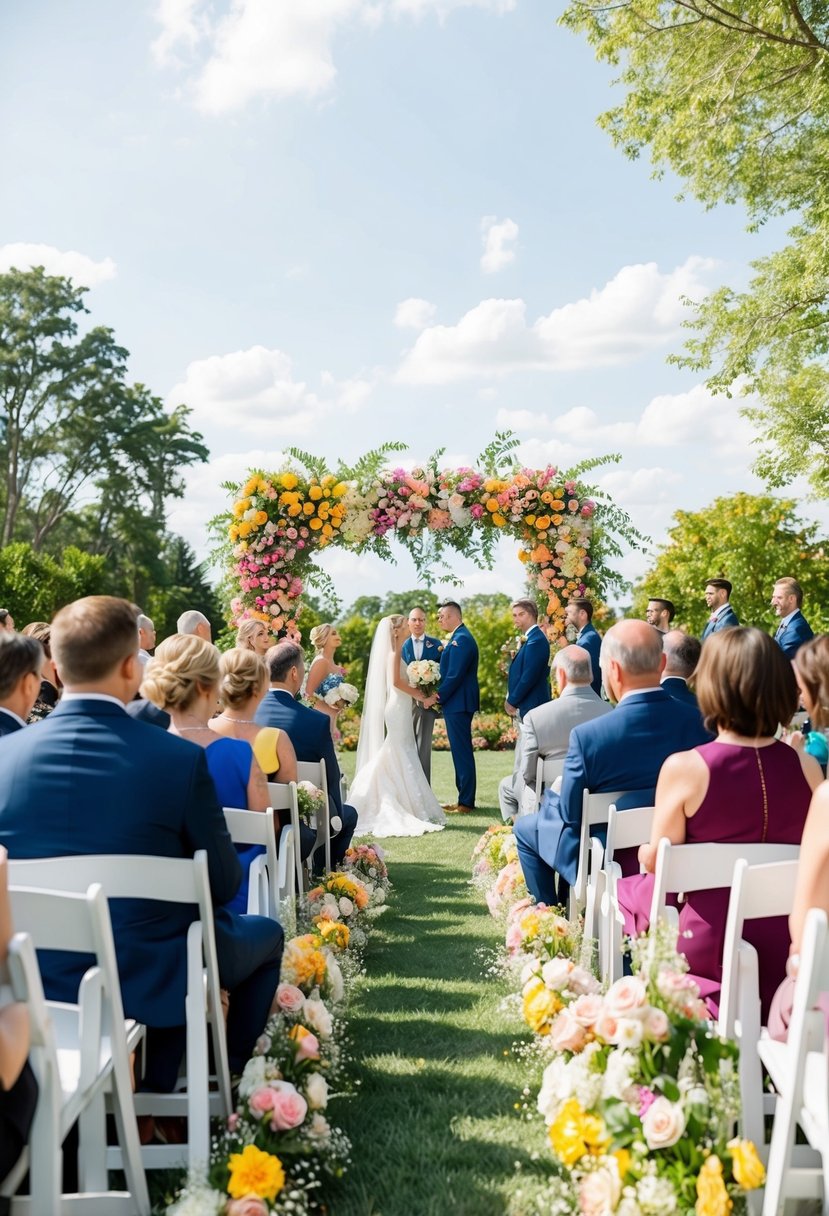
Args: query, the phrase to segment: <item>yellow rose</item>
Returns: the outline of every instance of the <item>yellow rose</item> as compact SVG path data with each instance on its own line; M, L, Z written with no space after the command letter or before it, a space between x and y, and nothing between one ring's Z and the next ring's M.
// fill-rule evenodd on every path
M571 1098L564 1103L549 1129L548 1135L555 1154L565 1166L572 1167L583 1157L587 1155L597 1156L602 1154L609 1141L604 1125L601 1119L584 1111L577 1099Z
M549 515L544 515L536 518L535 525L538 530L546 530L550 525L551 520Z
M336 946L343 949L348 946L350 937L350 931L347 925L334 921L320 919L317 926L319 931L323 938L327 940L331 939Z
M279 1158L258 1148L250 1143L239 1153L231 1154L228 1161L230 1174L228 1193L233 1199L240 1199L253 1194L268 1201L274 1201L285 1185L285 1173Z
M262 525L266 523L268 519L267 513L263 511L259 511L256 516L256 521L257 525Z
M551 1021L561 1008L561 1002L554 992L548 989L538 976L528 981L524 988L522 1000L523 1016L530 1029L539 1034L544 1035L549 1034Z
M500 527L504 527L507 521L504 516L497 512L492 514L492 521L495 526Z
M334 497L339 498L343 497L347 492L348 488L347 484L343 482L338 482L333 488L331 492Z
M319 485L312 485L309 489L309 497L312 501L316 501L322 498L323 492Z
M732 1158L732 1168L735 1179L740 1186L747 1190L755 1189L763 1185L765 1178L765 1170L754 1145L751 1141L735 1138L727 1144Z
M284 489L291 491L295 489L298 484L298 478L292 473L284 473L281 478L281 483Z
M238 500L233 506L232 511L234 516L238 518L242 516L248 508L249 504L249 500L246 497Z
M733 1206L724 1184L722 1164L717 1155L711 1155L704 1161L696 1182L697 1199L695 1207L696 1216L727 1216Z

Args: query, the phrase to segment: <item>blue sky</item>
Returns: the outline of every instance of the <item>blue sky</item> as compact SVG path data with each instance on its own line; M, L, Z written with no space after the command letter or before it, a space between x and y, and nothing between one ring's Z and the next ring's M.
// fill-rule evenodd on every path
M779 224L750 237L736 207L706 212L693 201L678 202L676 181L652 181L648 161L628 162L595 123L613 96L608 72L584 44L554 23L561 6L528 0L175 0L141 2L30 0L0 16L1 141L6 187L0 194L0 269L36 262L90 284L89 307L131 352L131 375L174 404L184 400L211 447L211 463L190 473L186 501L171 504L170 523L205 553L204 521L223 505L222 480L243 477L250 462L276 466L285 447L298 443L336 462L391 438L405 441L416 460L442 445L450 463L470 463L498 429L515 429L525 461L568 465L586 456L619 450L624 460L601 479L642 531L661 541L675 508L700 508L718 494L760 487L750 472L752 433L732 402L711 399L696 377L665 364L666 355L681 345L682 293L698 297L716 283L745 283L749 262L780 241ZM333 552L325 559L344 599L413 585L412 569ZM469 591L520 589L520 568L506 545L492 574L458 567ZM648 562L634 553L622 565L634 577Z

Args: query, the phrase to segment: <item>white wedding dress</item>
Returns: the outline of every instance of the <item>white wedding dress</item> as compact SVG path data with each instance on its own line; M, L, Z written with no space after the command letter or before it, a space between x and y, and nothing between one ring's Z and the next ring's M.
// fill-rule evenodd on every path
M378 704L370 705L370 697L381 691L376 671L371 675L376 660L383 661L388 672L390 646L384 649L375 644L372 648L363 718L357 764L357 772L349 794L349 801L358 811L357 836L369 834L379 837L419 836L427 832L441 830L445 823L445 816L431 789L421 766L414 736L411 698L395 687L386 674L383 680L386 690L385 708L381 720ZM387 617L377 627L388 630ZM405 680L405 667L401 662L401 675ZM383 722L387 734L382 738Z

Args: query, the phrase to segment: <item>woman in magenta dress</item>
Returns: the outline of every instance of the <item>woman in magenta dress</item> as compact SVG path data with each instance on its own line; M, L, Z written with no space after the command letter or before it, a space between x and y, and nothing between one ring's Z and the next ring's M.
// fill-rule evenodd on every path
M624 879L619 883L619 901L628 934L639 934L648 928L658 841L665 837L673 843L800 843L811 796L823 777L815 759L773 738L780 724L788 725L797 709L798 693L791 665L771 637L755 628L732 628L713 635L705 643L696 680L697 696L707 727L718 732L715 741L669 757L661 769L655 796L656 810L650 844L641 847L638 859L647 873ZM718 1006L729 889L689 893L680 911L680 932L693 935L680 941L691 971L714 1014ZM789 940L785 918L768 918L747 924L745 936L759 950L760 986L764 1015L784 972Z

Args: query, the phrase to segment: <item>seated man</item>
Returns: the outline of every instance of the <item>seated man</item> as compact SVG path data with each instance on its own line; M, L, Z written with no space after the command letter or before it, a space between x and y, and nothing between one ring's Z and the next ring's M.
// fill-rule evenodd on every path
M712 738L703 727L697 710L670 697L658 684L664 663L661 634L641 621L627 620L614 625L604 637L601 657L604 686L618 707L612 713L575 727L570 736L560 794L546 790L539 813L520 818L514 827L518 851L528 888L539 901L565 904L577 871L584 792L627 791L628 797L622 801L629 806L652 805L659 770L667 755L699 746Z
M332 867L342 864L357 824L357 811L342 801L340 786L341 775L331 734L330 719L319 711L304 705L295 699L302 685L305 673L304 658L301 648L296 643L286 640L270 648L265 657L269 669L270 687L254 716L255 723L284 730L293 745L298 762L325 762L331 816L338 816L342 825L337 835L332 832L331 853ZM314 856L314 866L316 873L324 869L324 850L320 846Z
M38 697L41 684L41 670L44 660L43 648L35 638L12 632L0 631L0 737L16 733L26 726L26 720Z
M661 682L663 688L671 696L697 708L697 697L688 686L688 682L693 676L700 659L702 647L701 642L695 637L680 630L670 630L663 635L663 648L666 660Z
M44 722L8 737L0 749L0 841L14 858L119 853L185 858L206 849L213 902L220 981L231 993L227 1032L231 1069L241 1071L266 1021L278 981L283 941L281 926L265 918L236 916L219 907L233 897L241 881L240 862L227 830L202 748L132 718L126 712L141 679L136 612L125 600L95 595L68 605L55 616L51 638L53 653L65 690L61 702ZM151 1027L145 1088L164 1091L173 1088L184 1044L187 928L197 916L194 906L113 899L110 906L125 1014ZM43 951L40 962L48 997L73 1001L84 967L83 956Z

